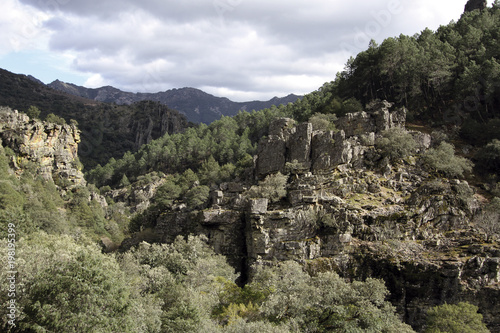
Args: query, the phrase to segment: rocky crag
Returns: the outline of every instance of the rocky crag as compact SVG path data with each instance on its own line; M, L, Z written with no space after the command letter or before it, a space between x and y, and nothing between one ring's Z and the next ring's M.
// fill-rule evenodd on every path
M11 159L11 168L17 172L30 168L37 174L46 180L52 181L63 190L77 186L85 185L84 175L81 171L81 165L78 159L78 145L80 141L80 132L75 125L61 125L30 119L27 115L8 108L0 108L0 141L4 147L12 149L17 157Z
M287 175L286 196L277 202L250 196L249 185L226 183L212 189L210 205L203 211L187 211L184 205L175 205L159 217L154 232L166 242L172 241L177 235L204 234L216 251L224 255L245 277L252 274L251 267L256 264L264 265L283 260L295 260L303 263L311 273L332 269L348 279L383 278L391 292L391 300L408 323L418 330L424 325L425 311L433 305L466 301L478 305L492 332L500 330L500 310L495 305L500 297L500 249L497 243L473 222L480 211L479 195L465 180L444 178L423 169L418 155L432 146L431 136L420 132L410 132L417 143L416 154L396 163L381 155L374 145L382 131L395 127L405 128L405 109L389 111L392 105L384 101L368 111L350 114L334 122L338 131L314 131L310 123L295 125L291 119L278 119L270 126L270 135L260 142L254 170L255 178L260 179L279 172Z

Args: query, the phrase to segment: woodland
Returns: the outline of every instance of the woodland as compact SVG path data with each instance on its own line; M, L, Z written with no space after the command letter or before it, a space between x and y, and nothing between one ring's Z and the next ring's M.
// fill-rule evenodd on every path
M203 210L214 187L229 181L249 185L255 197L282 198L283 178L254 179L253 168L259 142L268 136L270 122L285 116L299 123L310 122L317 130L336 130L333 121L347 114L364 110L384 99L407 109L407 127L429 133L439 144L421 156L425 166L438 176L465 179L480 190L487 202L489 232L499 235L500 189L500 6L496 0L492 7L464 13L461 18L434 31L427 29L412 36L402 35L384 40L381 44L371 41L366 50L347 60L344 70L331 81L296 102L251 112L242 111L232 117L223 117L209 124L192 124L182 119L182 130L160 136L139 147L132 140L111 128L96 128L98 114L125 114L129 117L140 117L142 111L167 108L152 102L140 102L129 107L103 104L90 106L63 96L55 100L32 91L11 88L19 84L31 87L31 83L2 85L2 104L51 123L74 124L82 129L102 131L104 139L92 149L80 153L81 165L87 184L63 190L57 185L38 176L34 165L25 165L14 171L13 162L20 156L8 146L0 146L0 228L1 266L8 267L10 261L8 252L14 249L16 270L15 301L15 327L9 323L9 270L0 270L0 327L3 332L363 332L414 332L387 299L389 291L380 279L346 280L334 272L309 270L295 261L276 262L273 266L256 267L251 278L243 282L224 257L208 246L203 236L181 235L168 244L158 242L152 231L159 216L173 205L183 203L187 210ZM425 332L489 332L476 305L462 302L437 306L428 310ZM376 149L390 160L399 161L408 157L415 147L411 138L395 131L388 131L376 142ZM161 180L147 208L141 210L113 195L119 190L126 194ZM120 243L133 235L143 240L138 246L128 248L120 247ZM16 234L15 246L10 246L10 234ZM105 198L105 206L96 198Z

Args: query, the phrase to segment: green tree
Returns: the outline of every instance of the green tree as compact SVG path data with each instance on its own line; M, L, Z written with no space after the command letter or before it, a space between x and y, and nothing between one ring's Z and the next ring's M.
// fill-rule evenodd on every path
M388 293L382 280L368 279L364 282L347 282L335 273L331 272L320 273L315 277L310 277L297 262L286 261L268 268L258 267L249 287L258 292L267 295L260 308L263 316L274 324L295 323L298 327L297 331L308 332L414 332L409 326L401 322L395 312L395 308L384 299Z
M38 107L34 106L30 106L27 111L26 114L32 119L39 119L40 114L41 112Z
M59 125L65 125L66 123L65 119L61 117L54 114L55 113L50 113L46 116L45 121L48 122L53 123Z
M287 184L288 176L282 174L278 172L279 173L269 175L262 181L260 181L258 186L252 186L246 194L250 198L266 198L273 202L277 202L283 198L287 195L286 184Z
M187 205L190 209L194 209L199 208L204 205L207 201L209 196L209 192L210 190L208 186L202 185L200 186L195 186L187 191L185 194L185 200Z
M19 310L18 325L22 331L45 332L89 332L93 331L108 332L129 332L138 331L138 322L130 316L138 313L134 300L130 298L131 291L124 274L113 257L101 253L101 249L84 237L78 243L69 236L57 236L37 233L29 237L20 239L16 245L18 272L17 281L19 286L23 285L23 292L17 296L17 305ZM6 281L6 270L0 270L2 290ZM0 297L4 305L7 295L2 293ZM3 314L1 320L7 317Z
M416 143L411 134L405 130L399 127L395 127L382 132L382 136L376 140L376 147L381 150L383 155L389 157L393 161L397 161L406 157L412 154L416 147Z
M427 327L425 331L427 333L438 333L442 332L453 333L485 333L489 332L485 324L482 322L483 318L481 314L477 313L478 307L468 303L461 302L455 305L445 304L431 308L427 313Z
M438 147L429 149L423 156L424 162L432 169L449 177L462 177L464 172L471 172L474 163L463 157L457 156L455 154L454 146L446 142L442 142Z
M333 131L335 130L335 126L334 121L338 118L333 114L327 114L315 113L309 120L313 127L313 130L329 131Z

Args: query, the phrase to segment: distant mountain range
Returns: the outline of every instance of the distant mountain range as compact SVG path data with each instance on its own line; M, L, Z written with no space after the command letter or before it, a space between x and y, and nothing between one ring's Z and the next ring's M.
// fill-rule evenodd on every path
M121 105L129 105L139 101L149 100L159 102L185 115L188 120L195 123L210 123L218 119L222 116L234 116L241 110L248 111L264 109L276 105L292 103L302 97L293 94L280 98L276 97L268 101L235 102L223 97L217 97L194 88L184 88L168 90L164 92L152 93L137 93L125 92L113 87L109 86L93 89L75 85L57 80L47 85L48 87L76 96L96 101Z

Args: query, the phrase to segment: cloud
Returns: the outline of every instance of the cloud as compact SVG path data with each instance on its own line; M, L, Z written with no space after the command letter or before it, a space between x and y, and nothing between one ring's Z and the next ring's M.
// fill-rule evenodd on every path
M73 57L72 69L88 75L87 86L95 86L107 84L129 91L153 92L187 86L201 88L215 94L223 93L236 100L244 100L249 97L265 99L290 93L302 94L317 89L325 82L333 80L349 56L365 49L372 38L380 42L385 38L403 33L412 35L432 24L437 28L436 22L446 25L451 18L458 19L465 4L458 5L456 0L440 1L381 0L349 2L337 0L286 1L242 0L141 0L85 0L18 0L5 0L12 6L21 8L24 15L37 18L34 31L44 34L49 50Z

